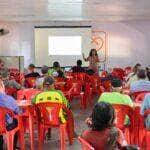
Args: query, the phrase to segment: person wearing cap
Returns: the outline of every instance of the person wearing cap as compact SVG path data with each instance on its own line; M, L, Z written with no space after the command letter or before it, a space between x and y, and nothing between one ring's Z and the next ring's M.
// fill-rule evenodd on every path
M122 94L122 82L121 80L116 78L117 79L113 79L111 82L111 84L112 92L104 92L99 98L98 102L102 102L100 101L107 102L113 104L120 104L127 105L131 107L133 106L133 103L131 99L128 95L124 94Z
M85 72L85 70L82 66L82 60L77 60L77 65L71 68L72 72L75 73Z
M36 79L36 83L35 84L37 89L43 89L43 82L46 76L47 78L48 74L48 70L49 70L48 66L44 65L43 67L42 65L41 72L42 75L38 78Z
M48 71L48 73L50 76L64 78L65 77L65 73L64 72L61 68L59 62L55 61L53 64L53 68Z
M34 64L30 64L28 67L29 73L25 75L25 78L33 77L37 78L35 77L40 77L40 74L37 72L35 72L35 65Z
M34 105L35 104L42 103L46 102L59 103L63 104L68 108L70 109L70 105L68 101L62 93L61 91L55 90L54 86L54 82L55 82L53 78L54 77L48 76L44 78L43 85L43 90L45 91L38 94L34 97L32 101ZM67 119L67 115L62 109L59 114L60 120L61 123L65 123ZM50 135L50 130L48 130L47 137L49 140L51 136Z
M0 61L0 75L3 79L3 76L8 76L9 75L9 71L7 67L6 67L4 62L1 58Z
M9 73L5 73L7 72L4 73L3 71L3 74L0 74L0 76L4 84L5 88L13 88L17 90L19 90L23 87L21 85L14 80L10 80L9 77Z
M54 82L55 82L53 78L50 76L48 76L44 78L43 84L43 88L44 92L42 92L36 95L32 101L33 103L34 104L46 102L55 102L63 104L68 108L70 108L70 105L68 101L62 93L61 91L57 90L55 90L54 86ZM66 121L64 113L62 113L64 112L60 113L60 120L63 124Z
M142 70L139 70L137 74L138 80L138 81L133 82L130 87L130 91L133 93L134 92L149 91L150 91L150 80L149 82L146 78L147 76L146 75L146 71L144 69L140 69Z

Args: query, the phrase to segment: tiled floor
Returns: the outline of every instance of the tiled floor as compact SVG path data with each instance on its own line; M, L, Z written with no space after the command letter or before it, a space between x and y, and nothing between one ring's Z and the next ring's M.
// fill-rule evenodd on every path
M72 101L71 105L74 116L75 124L75 131L77 135L81 135L82 131L86 129L87 127L85 123L84 122L86 118L90 115L93 105L91 106L88 105L88 107L85 111L81 110L79 103L79 101L77 100L73 100L75 101ZM53 129L52 132L52 139L48 141L46 140L44 143L44 145L43 150L58 150L60 149L60 145L58 129ZM68 143L68 141L66 141L66 144L67 150L79 150L81 149L77 139L75 139L74 142L74 144L70 146ZM38 148L38 140L36 134L35 137L35 150L39 149ZM31 143L27 142L26 147L27 150L31 149L30 148L30 144ZM93 101L96 101L97 98L93 98L96 99ZM94 102L93 103L94 105Z

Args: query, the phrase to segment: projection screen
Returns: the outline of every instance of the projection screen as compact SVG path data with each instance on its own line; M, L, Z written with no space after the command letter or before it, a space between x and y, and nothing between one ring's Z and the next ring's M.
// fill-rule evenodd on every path
M67 66L73 66L75 65L77 60L79 59L83 60L82 57L82 53L84 53L87 57L91 48L91 29L90 25L85 27L35 27L35 65L39 67L43 65L47 65L51 67L54 61L59 61L62 67ZM83 61L83 66L87 66L89 64Z

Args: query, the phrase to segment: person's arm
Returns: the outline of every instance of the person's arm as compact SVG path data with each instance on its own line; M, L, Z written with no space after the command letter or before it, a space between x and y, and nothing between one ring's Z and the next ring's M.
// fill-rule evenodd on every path
M5 103L5 106L9 109L10 109L16 114L17 114L21 113L21 111L18 106L16 101L13 97L6 95L6 99L7 103Z
M116 127L112 127L110 130L109 136L106 144L106 149L116 149L117 148L117 144L119 136L119 132L117 128Z
M14 80L10 80L12 81L8 81L10 82L10 86L11 86L16 89L18 90L22 88L22 86Z
M140 113L142 115L144 115L146 109L149 108L150 108L149 104L150 104L149 102L150 98L150 94L149 96L147 95L146 95L143 102L141 106Z
M87 57L86 59L84 54L82 54L84 61L89 61L89 59Z

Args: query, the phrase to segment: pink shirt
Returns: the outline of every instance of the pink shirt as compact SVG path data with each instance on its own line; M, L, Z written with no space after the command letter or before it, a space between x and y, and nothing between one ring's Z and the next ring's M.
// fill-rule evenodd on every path
M97 73L98 73L98 64L99 60L98 56L89 56L87 59L88 62L89 60L89 68L93 70Z
M83 132L82 136L91 146L95 148L95 150L101 150L105 149L108 141L110 137L110 131L112 130L108 129L106 129L102 131L97 131L87 130ZM122 132L120 132L122 131L118 129L119 136L117 138L117 142L121 144L120 145L124 146L127 145L127 144Z

